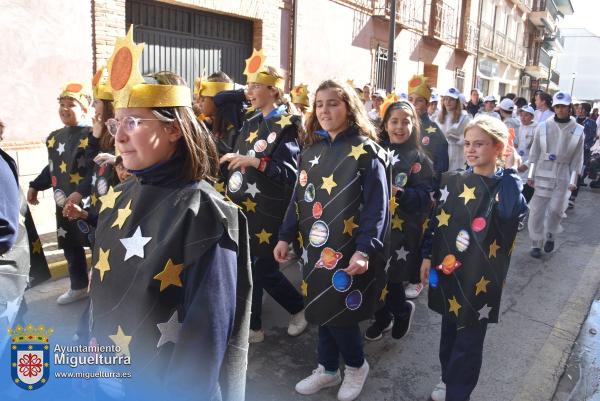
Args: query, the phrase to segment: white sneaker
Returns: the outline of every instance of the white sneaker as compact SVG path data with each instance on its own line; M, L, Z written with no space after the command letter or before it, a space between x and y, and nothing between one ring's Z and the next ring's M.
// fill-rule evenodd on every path
M350 401L354 400L359 396L361 392L369 372L369 365L366 360L360 368L355 368L346 366L344 373L344 380L338 392L337 397L339 401Z
M262 330L257 330L257 331L250 329L249 332L249 337L248 342L251 343L259 343L264 341L264 331Z
M305 318L305 314L304 310L303 310L291 316L287 331L288 335L295 337L301 334L306 328L308 324Z
M418 297L424 288L423 284L419 283L415 284L409 283L405 288L405 294L407 299L414 299Z
M440 381L435 387L431 394L431 399L434 401L445 401L446 397L446 384L442 381Z
M88 297L88 292L87 287L79 290L74 290L70 289L66 292L57 298L57 304L63 305L71 303Z
M324 388L335 386L341 382L341 378L339 369L333 374L326 373L324 366L319 363L317 369L313 370L312 374L296 384L295 389L298 393L305 395L310 395L316 393Z

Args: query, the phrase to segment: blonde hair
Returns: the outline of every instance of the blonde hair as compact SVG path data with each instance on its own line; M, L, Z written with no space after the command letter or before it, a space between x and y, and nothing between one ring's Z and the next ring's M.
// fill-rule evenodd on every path
M462 105L460 99L455 99L451 97L450 98L456 101L456 107L453 113L453 118L452 122L456 124L459 120L462 112ZM448 96L443 96L442 99L441 106L440 117L439 121L443 123L445 122L446 117L449 112L446 108L445 103L444 101L446 97L450 97Z
M504 150L508 144L509 132L507 126L500 120L494 117L487 115L479 115L467 124L464 131L465 137L468 130L478 127L480 129L490 137L494 144L502 143L502 150L498 156L497 165L499 166L503 166L505 161L503 149Z
M306 135L302 139L303 145L309 146L323 139L315 132L322 129L316 114L317 107L316 106L317 94L321 91L328 89L334 89L340 99L345 103L348 113L349 126L355 125L359 130L359 134L367 137L377 142L379 141L377 130L370 120L367 114L362 101L354 89L347 83L334 79L330 79L322 82L316 90L312 106L312 112L309 116L306 123Z

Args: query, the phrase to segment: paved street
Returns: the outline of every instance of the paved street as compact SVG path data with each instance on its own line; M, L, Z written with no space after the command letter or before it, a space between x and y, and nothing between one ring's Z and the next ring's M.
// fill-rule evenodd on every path
M529 243L526 230L519 234L502 302L501 323L489 327L485 345L483 366L479 384L471 399L475 401L551 401L581 325L585 319L600 282L600 238L598 231L600 216L596 211L600 194L583 187L574 210L564 224L565 232L559 236L556 251L539 262L528 257ZM440 318L426 308L426 294L417 299L417 309L412 329L407 338L397 341L388 336L381 341L367 344L365 350L372 370L360 400L377 401L425 401L440 375L437 357L440 325ZM248 401L336 400L337 388L328 389L312 397L300 396L293 391L294 384L316 368L316 331L314 327L296 339L285 334L288 317L265 295L264 321L267 326L265 343L251 346L248 376ZM68 285L68 279L61 279L36 287L27 294L29 310L25 316L25 322L44 322L58 328L53 342L68 341L75 329L85 302L59 307L54 300ZM295 264L284 271L299 283L299 268Z

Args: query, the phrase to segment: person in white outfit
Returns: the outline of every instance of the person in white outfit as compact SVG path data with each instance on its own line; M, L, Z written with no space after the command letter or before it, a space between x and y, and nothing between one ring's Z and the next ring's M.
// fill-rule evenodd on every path
M551 108L552 108L552 97L547 93L542 91L538 91L534 98L536 108L534 117L536 122L539 123L547 120L553 117L554 113Z
M501 119L509 129L513 129L516 133L520 125L519 119L513 118L514 103L512 99L506 98L500 101L498 111L500 115Z
M528 167L529 172L528 183L535 191L530 203L530 211L528 225L530 238L533 242L531 256L540 259L542 243L546 253L552 252L554 248L555 236L559 231L562 218L567 206L570 194L577 186L578 175L582 173L584 150L584 142L583 127L576 122L575 118L570 116L571 96L567 93L560 91L554 95L553 101L555 117L538 124L529 154Z
M437 88L431 88L431 96L429 101L428 110L429 119L434 122L436 122L438 117L439 111L438 104L440 100L440 97L436 89Z
M501 117L499 113L495 111L496 107L497 101L496 97L493 95L489 95L484 98L483 109L477 113L475 117L476 117L480 115L488 115L496 118L501 119Z
M466 160L464 154L464 129L468 122L472 120L471 115L463 109L459 99L460 93L457 88L449 88L442 97L442 107L438 117L437 122L445 136L448 142L449 167L448 171L452 171L465 168Z

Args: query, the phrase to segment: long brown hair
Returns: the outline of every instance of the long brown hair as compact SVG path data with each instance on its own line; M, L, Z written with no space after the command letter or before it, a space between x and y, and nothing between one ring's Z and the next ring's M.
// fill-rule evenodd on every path
M460 119L460 118L462 111L462 106L460 100L461 99L457 99L451 98L456 101L456 107L453 113L453 117L452 121L453 123L457 123ZM445 95L442 99L441 106L440 116L439 120L442 124L445 123L446 116L450 113L449 112L446 108L444 100L446 97Z
M391 113L396 110L401 110L407 113L413 125L411 134L407 142L412 148L416 148L417 150L422 151L420 135L421 129L421 123L420 118L413 105L407 101L400 101L392 104L387 108L382 121L381 126L382 140L389 140L389 134L385 128L387 123L391 117Z
M198 122L191 106L184 106L157 108L153 108L153 113L160 121L177 125L180 131L182 138L179 145L183 148L184 158L184 167L181 173L183 178L190 181L208 179L214 180L217 176L219 170L218 155L215 143L210 133L203 123ZM158 84L165 85L187 85L179 75L166 71L151 74Z
M360 135L366 136L378 143L379 139L377 130L368 117L365 109L363 103L354 89L350 87L347 83L334 79L328 79L321 83L315 92L315 96L312 107L313 112L309 116L306 123L306 132L302 141L304 146L309 146L323 139L315 132L322 129L317 117L316 99L319 92L328 89L334 89L338 96L346 105L347 110L349 114L348 118L349 126L353 125L357 127Z
M108 128L104 124L102 130L99 140L100 150L103 152L115 152L115 146L114 137L108 132ZM114 118L115 115L114 112L113 102L109 100L99 99L103 105L103 110L101 116L101 121L105 122L109 119Z

